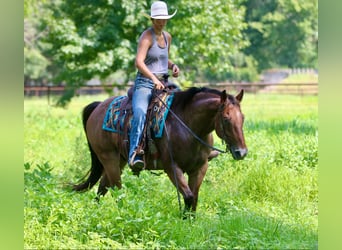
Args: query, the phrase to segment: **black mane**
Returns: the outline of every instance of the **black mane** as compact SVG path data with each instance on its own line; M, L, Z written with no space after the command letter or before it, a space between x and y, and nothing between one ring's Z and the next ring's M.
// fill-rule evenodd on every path
M209 93L221 96L222 92L216 89L213 89L205 87L197 88L199 87L192 87L188 89L183 91L177 92L175 92L174 100L173 101L174 105L183 108L189 103L196 94L201 93ZM236 101L235 97L229 94L227 94L228 98L229 101L234 104L236 103Z
M174 105L182 107L182 108L186 106L192 99L196 94L203 92L214 93L218 95L220 95L220 92L217 90L206 88L204 87L200 88L196 87L192 87L188 89L183 91L177 92L175 92L174 101L173 100Z

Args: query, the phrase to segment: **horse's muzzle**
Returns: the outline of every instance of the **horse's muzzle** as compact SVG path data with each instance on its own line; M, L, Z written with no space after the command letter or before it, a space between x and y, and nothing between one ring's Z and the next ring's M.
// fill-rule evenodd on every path
M247 155L248 151L248 149L246 148L230 148L230 151L232 155L235 160L241 160Z

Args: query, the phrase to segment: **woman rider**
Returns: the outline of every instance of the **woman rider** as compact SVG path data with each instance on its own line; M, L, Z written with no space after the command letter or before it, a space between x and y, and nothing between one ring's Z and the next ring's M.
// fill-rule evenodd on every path
M160 81L168 74L168 70L172 70L172 77L178 77L179 73L179 69L177 65L172 62L169 58L169 53L171 41L171 35L167 32L163 30L168 20L176 14L177 10L171 15L168 15L168 11L166 3L161 1L156 1L151 6L151 14L149 17L152 21L152 26L143 32L140 37L139 40L135 64L138 70L134 86L132 104L133 116L132 121L132 125L130 133L130 145L128 163L134 172L144 168L144 162L142 156L143 152L138 152L138 146L140 142L144 128L147 110L152 94L153 89L164 89L164 84Z

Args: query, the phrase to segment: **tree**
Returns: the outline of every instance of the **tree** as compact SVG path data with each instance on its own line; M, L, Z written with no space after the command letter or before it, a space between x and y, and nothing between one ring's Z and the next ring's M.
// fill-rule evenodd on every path
M244 4L246 7L246 21L248 24L248 29L244 30L246 35L250 41L250 45L244 50L246 54L254 57L258 62L259 70L275 67L317 67L318 23L318 5L317 0L246 0Z
M64 81L71 91L59 103L63 105L73 96L74 90L93 77L98 77L103 80L116 71L121 70L126 74L128 80L136 70L134 66L134 60L139 36L144 29L150 26L150 21L142 13L148 13L152 1L90 0L78 1L66 0L59 3L53 2L50 7L53 12L52 16L45 20L45 26L50 30L46 40L51 46L49 53L58 70L56 80L58 82ZM242 37L244 11L242 7L238 7L237 0L207 0L195 1L186 0L182 1L168 1L170 12L177 8L179 13L167 24L167 29L173 36L172 52L171 57L181 67L184 76L193 81L196 76L207 70L213 72L223 72L231 68L228 58L246 45Z
M43 53L44 49L44 45L41 40L44 35L45 31L40 29L40 16L44 14L44 9L43 5L46 1L29 0L24 2L24 75L25 83L28 83L32 81L43 81L43 79L47 79L49 77L47 73L47 67L49 64L49 60L45 57Z
M244 8L238 6L237 1L232 0L226 1L227 0L213 1L201 0L197 1L185 0L178 3L179 9L176 17L170 22L172 34L175 34L175 57L178 58L179 62L192 81L208 72L212 76L220 74L232 70L233 66L229 59L247 45L242 35L242 30L247 26L243 23L244 13Z

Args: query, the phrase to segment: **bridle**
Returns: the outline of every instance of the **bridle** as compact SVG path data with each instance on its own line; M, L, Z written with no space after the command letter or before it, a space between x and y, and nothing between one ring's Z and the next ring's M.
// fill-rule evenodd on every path
M218 114L220 115L220 120L219 127L221 131L220 130L220 134L222 134L222 140L226 145L226 151L227 153L230 147L229 142L230 141L229 136L224 128L224 123L225 123L223 115L223 111L227 105L227 101L226 100L224 104L223 102L219 108Z

